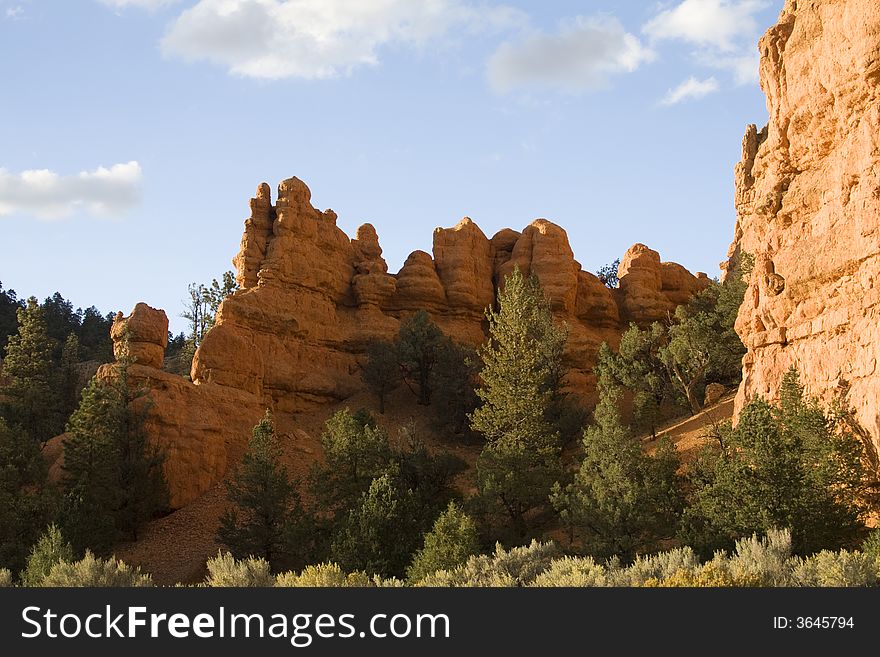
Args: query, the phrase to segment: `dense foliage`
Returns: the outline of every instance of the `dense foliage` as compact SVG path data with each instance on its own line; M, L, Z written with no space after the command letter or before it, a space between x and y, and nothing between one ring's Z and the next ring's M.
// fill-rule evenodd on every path
M536 278L523 276L517 268L507 279L498 297L498 309L487 310L490 338L480 351L483 367L480 376L482 385L476 392L482 403L471 415L471 428L485 438L486 444L477 463L477 478L481 498L490 507L505 515L514 534L521 539L528 534L528 513L546 504L551 487L560 475L560 435L549 416L549 411L560 396L563 374L562 354L567 335L565 329L555 325L549 305Z

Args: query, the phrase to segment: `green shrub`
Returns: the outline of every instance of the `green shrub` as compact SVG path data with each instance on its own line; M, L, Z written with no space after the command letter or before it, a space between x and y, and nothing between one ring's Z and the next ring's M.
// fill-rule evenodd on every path
M373 585L371 578L365 573L360 571L349 573L344 572L337 563L323 563L308 566L299 573L293 572L287 572L277 575L274 586L281 587L330 587L334 588L341 587L349 588L358 587L368 587Z
M601 587L609 585L606 570L602 565L596 563L592 557L579 558L567 556L553 561L548 569L536 577L529 585L535 587Z
M63 561L74 562L74 553L70 544L66 541L57 527L52 523L34 546L28 559L26 568L21 575L21 585L35 587L40 586L54 565Z
M612 586L642 586L650 579L661 580L668 578L680 571L687 571L699 567L700 563L698 556L689 546L646 556L640 556L628 567L624 568L618 567L609 569L608 577Z
M760 538L756 535L738 540L736 544L735 552L729 559L727 567L735 579L755 578L758 586L791 586L792 562L791 558L792 548L791 532L787 530L769 530L766 536Z
M407 579L412 582L417 582L435 571L452 569L463 563L472 555L480 551L476 524L454 502L450 502L446 511L438 518L430 532L425 535L424 545L414 556L411 564L407 570Z
M794 583L799 586L832 587L857 587L876 586L878 579L878 563L872 554L842 550L838 552L824 550L805 559L794 559L793 577Z
M714 561L690 570L681 569L664 579L652 578L644 582L643 587L684 587L688 588L701 587L746 587L757 586L759 581L757 577L748 575L736 576L717 562Z
M270 587L274 585L275 579L270 572L269 563L263 559L249 557L238 561L229 553L218 552L218 555L207 562L208 574L204 584L213 587Z
M153 586L152 578L147 574L142 574L139 567L134 568L112 557L107 559L96 557L91 551L87 550L83 559L75 562L62 561L52 566L48 574L39 585L46 587L149 587Z
M429 587L504 587L527 586L550 567L554 558L558 556L558 547L553 543L540 543L533 540L529 546L516 547L506 551L499 543L493 555L476 555L469 558L466 563L451 570L441 570L422 579L417 585Z

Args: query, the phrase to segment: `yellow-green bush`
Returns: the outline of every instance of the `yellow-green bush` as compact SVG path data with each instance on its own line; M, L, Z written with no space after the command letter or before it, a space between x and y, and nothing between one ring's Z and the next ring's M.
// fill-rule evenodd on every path
M265 560L252 557L236 561L229 553L218 552L218 555L207 562L208 574L205 581L205 585L213 587L270 587L274 585L275 580L270 571L269 564Z
M141 573L140 568L134 568L114 558L105 559L99 558L87 550L83 559L75 562L62 561L53 565L47 576L40 582L40 586L47 587L152 587L153 583L150 575Z

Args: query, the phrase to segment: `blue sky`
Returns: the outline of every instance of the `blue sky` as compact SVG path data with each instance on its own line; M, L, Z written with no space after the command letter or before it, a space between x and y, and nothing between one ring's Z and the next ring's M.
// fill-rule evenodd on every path
M375 224L391 271L397 271L411 250L430 250L433 227L454 225L464 215L472 217L489 236L502 227L520 228L543 216L567 229L577 259L591 271L621 255L633 242L647 243L664 258L715 275L734 232L733 174L746 124L766 122L766 103L757 83L756 40L776 19L783 0L481 2L465 0L0 0L0 279L4 287L43 297L57 290L77 304L127 312L139 300L165 309L176 331L188 282L209 280L230 268L255 187L297 175L311 187L315 206L335 209L347 234L366 221Z

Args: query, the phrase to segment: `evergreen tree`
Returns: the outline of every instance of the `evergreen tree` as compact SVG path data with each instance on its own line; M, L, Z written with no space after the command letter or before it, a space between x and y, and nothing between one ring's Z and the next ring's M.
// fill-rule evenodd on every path
M315 466L312 472L310 486L322 509L336 511L349 508L370 485L373 479L385 472L390 461L391 451L387 435L365 410L354 414L347 409L343 409L332 416L326 423L321 439L325 462L324 466Z
M362 373L362 378L369 388L377 397L379 404L379 413L384 415L386 397L402 382L402 377L397 348L393 343L386 341L375 341L368 346L367 355L367 360Z
M471 414L471 428L485 437L487 443L477 462L477 477L481 497L500 506L507 515L517 536L523 538L527 533L526 513L546 502L552 483L557 480L559 468L559 434L548 418L548 411L559 396L563 372L562 354L566 339L566 331L556 326L540 285L535 277L525 278L517 268L507 279L498 297L498 310L487 310L490 337L479 353L484 364L481 374L482 386L477 392L483 404Z
M53 510L53 498L46 486L47 468L37 443L18 429L10 426L0 417L0 567L19 572L25 565L29 547L33 545L46 525Z
M681 487L677 473L679 461L675 447L664 441L652 456L645 453L639 441L622 425L618 408L620 393L615 388L605 385L600 389L600 401L594 414L595 424L586 430L583 437L583 459L573 482L565 488L557 484L552 497L553 503L571 533L572 539L578 538L585 552L597 557L619 556L628 560L640 552L655 548L659 539L673 536L683 504Z
M51 524L41 536L32 549L28 558L27 566L21 577L22 586L39 587L55 565L63 561L70 563L76 561L72 546L65 539L55 524Z
M362 496L360 503L350 510L340 525L333 539L331 547L331 559L348 572L360 570L384 576L403 575L412 554L418 546L422 530L412 511L412 491L401 489L393 474L389 472L373 480L368 489Z
M622 334L618 352L614 353L606 343L602 344L599 350L596 372L601 385L614 386L621 386L633 393L633 424L636 429L650 432L654 437L661 417L661 407L665 401L673 399L675 393L667 376L668 372L659 356L660 351L666 340L666 330L661 324L656 323L644 330L633 324Z
M108 380L93 379L83 392L80 404L69 420L67 429L69 436L64 443L64 485L67 492L61 519L63 532L80 553L87 546L100 553L106 552L117 541L126 537L136 540L139 527L148 519L167 506L167 491L163 470L164 455L149 442L143 423L150 406L142 390L131 385L128 376L129 358L124 355Z
M30 297L25 308L19 309L17 314L18 332L8 339L3 366L3 373L6 383L0 391L2 398L2 414L10 425L18 427L33 440L41 444L58 434L63 423L59 411L58 396L53 387L55 375L52 357L55 344L48 334L43 311L38 304L36 298Z
M80 344L76 334L72 333L67 336L62 352L61 361L57 377L57 386L61 415L66 421L78 405L78 399L80 391L80 378L78 365L80 361Z
M607 288L614 289L618 287L619 283L618 273L620 264L620 259L618 258L612 262L601 267L597 272L597 277Z
M447 508L435 522L431 531L425 535L423 547L414 555L411 563L407 570L407 579L414 583L439 570L451 570L463 563L472 555L479 553L480 548L476 524L454 502L450 502Z
M826 414L816 400L806 398L795 369L791 369L783 379L780 406L772 406L759 398L745 407L735 429L727 426L721 447L708 446L691 477L692 495L683 523L682 538L708 555L717 548L729 548L737 538L779 527L790 528L795 552L809 554L821 549L835 549L851 543L860 532L864 509L860 500L866 482L861 460L863 445L841 419Z
M438 424L457 434L469 433L469 414L476 410L479 402L476 391L477 379L480 367L478 354L471 348L457 343L447 338L441 343L436 364L432 372L431 386L433 393L433 403Z
M410 423L400 428L398 443L392 450L387 470L394 472L396 480L402 489L411 493L413 513L420 527L427 529L449 502L458 495L453 484L455 477L467 468L463 460L448 452L432 453L418 435L414 423Z
M17 319L17 311L24 306L23 302L17 298L16 290L4 290L0 281L0 353L4 352L8 338L16 333L18 328Z
M99 310L93 306L82 311L80 326L77 334L80 342L80 354L83 360L88 360L106 363L114 361L110 336L110 330L113 320L113 313L102 316Z
M309 550L306 541L306 517L296 489L281 461L281 451L277 438L271 413L267 411L263 419L255 426L243 461L227 485L227 499L235 506L224 513L218 533L219 540L239 559L251 556L263 558L276 570L304 566Z
M441 331L430 319L426 311L421 310L401 323L398 339L398 355L405 382L410 389L418 398L420 404L429 406L432 396L432 372L438 360L444 337Z
M206 333L213 327L219 307L223 300L238 290L238 285L234 275L230 270L222 274L221 281L213 279L210 285L191 283L187 289L189 298L184 301L185 310L180 316L190 322L190 329L189 340L192 345L193 352L201 343Z

